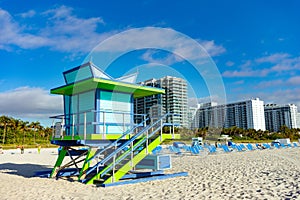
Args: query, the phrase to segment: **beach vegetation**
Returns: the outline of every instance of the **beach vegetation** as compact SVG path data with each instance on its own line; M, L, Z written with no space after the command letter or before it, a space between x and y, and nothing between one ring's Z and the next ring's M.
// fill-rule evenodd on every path
M219 129L221 128L211 128L205 127L196 129L192 131L193 135L190 135L190 138L195 137L202 137L207 140L215 140L222 135L227 135L232 138L233 141L240 142L268 142L272 141L276 139L285 138L290 138L292 142L293 141L300 139L300 130L298 127L297 129L293 128L291 129L286 126L281 126L278 132L271 132L267 130L263 131L264 130L246 129L241 128L234 126L233 127L225 128ZM185 139L187 137L185 137L181 139Z
M48 127L43 127L38 121L34 122L23 121L23 120L12 118L14 117L4 116L0 116L0 139L1 143L0 145L4 146L5 145L25 145L50 144L50 137L52 133L52 129Z

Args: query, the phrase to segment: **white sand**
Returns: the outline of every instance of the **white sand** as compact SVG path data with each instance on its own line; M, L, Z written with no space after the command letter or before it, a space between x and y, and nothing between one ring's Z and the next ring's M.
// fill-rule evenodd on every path
M300 199L300 148L286 149L258 150L250 152L235 152L227 154L224 153L220 154L204 156L177 156L173 157L173 169L167 172L180 172L185 171L189 173L189 176L149 182L105 188L98 187L60 179L61 180L33 177L34 171L44 170L52 167L57 157L57 149L42 149L41 154L37 154L37 150L25 150L25 154L20 154L20 152L5 151L5 153L0 155L0 199L104 199L210 199Z

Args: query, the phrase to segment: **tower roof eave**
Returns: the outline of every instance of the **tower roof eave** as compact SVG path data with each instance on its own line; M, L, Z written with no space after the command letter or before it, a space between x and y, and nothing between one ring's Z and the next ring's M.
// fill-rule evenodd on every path
M156 88L145 86L143 86L136 84L127 83L114 80L110 80L101 78L91 78L89 79L88 79L58 87L53 89L51 89L50 93L53 94L68 95L72 95L98 88L106 90L114 91L119 92L129 93L133 94L133 98L137 98L158 94L164 94L165 90L160 88Z

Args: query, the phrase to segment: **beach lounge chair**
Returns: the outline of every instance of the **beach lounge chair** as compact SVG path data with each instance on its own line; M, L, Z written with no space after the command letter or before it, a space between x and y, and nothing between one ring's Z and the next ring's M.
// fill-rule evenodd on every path
M246 145L247 149L251 151L255 149L253 147L250 143Z
M263 143L263 147L265 147L267 149L271 149L271 146L269 144L265 143Z
M239 152L243 152L244 151L240 145L235 144L231 146Z
M162 151L162 147L160 146L158 146L156 147L152 150L152 152L155 156L156 155L160 152Z
M291 147L289 148L293 147L290 143L286 145L288 146L286 147Z
M280 147L282 148L286 148L286 146L282 143L280 143Z
M209 153L216 153L216 147L212 145L206 145L207 150L208 148Z
M232 152L231 151L227 145L221 145L221 147L224 151L226 153Z
M199 151L203 151L205 149L200 145L194 145Z
M240 146L242 149L243 150L247 150L246 146L244 144L240 144Z
M278 149L280 148L280 145L277 143L276 144L275 142L274 147Z
M191 148L191 153L195 155L198 155L200 152L198 148L197 149L196 145L192 147Z
M189 152L191 152L192 148L191 146L186 145L182 148L186 151Z
M294 147L299 147L297 143L295 142L293 143Z
M240 145L237 145L238 151L240 151L241 152L247 150L245 149L244 149L242 144L238 144Z
M177 154L181 154L181 153L180 149L173 146L169 146L169 150L173 153Z
M266 149L267 148L262 145L257 143L256 144L256 148L260 150Z

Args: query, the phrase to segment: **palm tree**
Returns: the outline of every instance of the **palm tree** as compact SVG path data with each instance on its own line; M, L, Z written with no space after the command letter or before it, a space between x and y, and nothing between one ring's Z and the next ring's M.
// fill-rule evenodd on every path
M46 141L49 141L51 134L52 136L52 130L53 132L52 128L47 127L44 129L44 133L46 136Z
M29 125L29 127L33 130L34 134L34 143L36 143L36 132L40 131L42 126L41 126L40 122L36 121L37 122L31 122Z
M25 142L26 132L28 129L27 125L28 125L29 122L25 121L27 122L21 121L20 126L20 131L23 132L23 140L22 144L26 143Z
M19 125L20 127L21 120L17 119L13 119L11 120L14 136L14 141L12 142L16 143L17 141L17 136L16 132L19 130Z
M1 116L0 119L0 127L3 127L2 143L3 144L5 143L6 135L8 126L11 126L11 118L10 118L6 116Z

